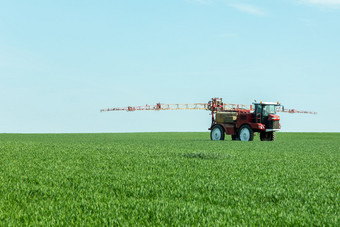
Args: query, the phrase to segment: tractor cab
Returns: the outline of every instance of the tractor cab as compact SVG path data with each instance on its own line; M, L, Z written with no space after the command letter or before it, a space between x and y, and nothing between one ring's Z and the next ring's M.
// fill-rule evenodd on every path
M253 103L255 106L255 112L254 110L255 117L255 121L256 123L260 123L266 125L266 131L274 131L279 130L280 127L279 122L280 118L276 113L276 107L281 105L279 103L265 102L261 102L259 103Z

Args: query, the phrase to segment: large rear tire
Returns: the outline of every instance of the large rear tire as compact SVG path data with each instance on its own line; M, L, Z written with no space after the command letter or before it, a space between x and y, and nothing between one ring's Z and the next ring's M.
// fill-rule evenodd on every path
M263 141L274 141L275 139L275 133L273 132L261 132L260 135L260 140Z
M211 140L224 140L225 136L225 132L222 126L218 125L216 125L211 129L211 133L210 136Z
M238 137L241 141L253 141L254 137L254 133L252 129L249 125L245 125L241 126L239 130Z

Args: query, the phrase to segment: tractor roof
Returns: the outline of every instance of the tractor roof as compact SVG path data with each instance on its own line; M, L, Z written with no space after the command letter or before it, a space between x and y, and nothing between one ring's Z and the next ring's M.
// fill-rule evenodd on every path
M257 102L252 104L257 105L272 105L279 106L282 105L278 103L280 102L274 103L276 102Z

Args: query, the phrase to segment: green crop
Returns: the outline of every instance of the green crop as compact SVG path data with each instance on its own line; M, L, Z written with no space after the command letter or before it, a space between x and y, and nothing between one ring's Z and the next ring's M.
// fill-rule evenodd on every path
M133 133L123 134L0 134L0 221L1 225L127 225L200 225L204 226L247 225L324 225L340 226L340 133L277 133L276 142L261 142L257 136L253 142L227 141L210 141L208 133Z

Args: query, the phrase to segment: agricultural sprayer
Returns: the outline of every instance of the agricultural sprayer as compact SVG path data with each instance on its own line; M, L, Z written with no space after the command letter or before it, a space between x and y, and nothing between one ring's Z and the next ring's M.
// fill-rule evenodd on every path
M213 98L207 103L179 104L164 104L158 103L155 105L135 106L131 106L120 108L115 108L101 109L101 112L112 111L125 111L156 110L156 111L163 110L206 110L211 111L212 120L209 129L211 131L210 136L211 140L224 140L226 134L231 136L232 140L251 141L253 140L255 132L259 133L261 141L274 141L275 137L275 132L281 130L280 118L277 114L277 112L297 113L316 114L316 112L305 111L301 111L293 109L285 109L279 102L275 103L271 102L254 102L253 105L233 104L223 103L222 98Z

